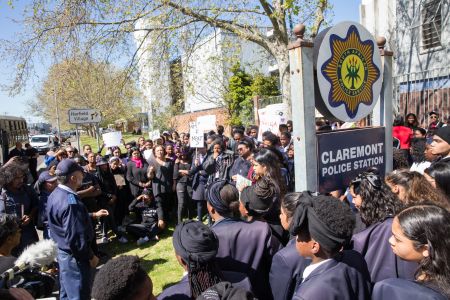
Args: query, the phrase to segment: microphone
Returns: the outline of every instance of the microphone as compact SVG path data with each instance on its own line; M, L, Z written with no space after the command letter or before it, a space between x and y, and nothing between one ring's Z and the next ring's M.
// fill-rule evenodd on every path
M57 247L56 243L52 240L46 240L44 239L27 247L15 262L15 266L5 271L0 277L0 282L5 281L12 280L15 274L31 267L38 267L48 265L55 261L57 256Z
M39 266L48 265L55 261L57 256L57 247L56 243L52 240L48 239L44 239L27 247L18 258L15 262L15 266L21 268L25 266Z

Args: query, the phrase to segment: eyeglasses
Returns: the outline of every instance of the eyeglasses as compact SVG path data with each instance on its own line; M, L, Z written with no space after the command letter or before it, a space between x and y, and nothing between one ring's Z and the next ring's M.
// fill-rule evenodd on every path
M243 151L246 149L242 148L238 148L237 151L240 151L238 152Z

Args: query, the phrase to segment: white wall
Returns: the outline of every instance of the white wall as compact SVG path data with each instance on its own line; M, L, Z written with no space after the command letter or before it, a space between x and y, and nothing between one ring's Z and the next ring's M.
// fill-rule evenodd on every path
M147 36L137 54L139 75L139 82L142 94L142 101L141 108L142 112L149 113L152 109L158 111L162 111L170 105L172 101L170 91L170 66L167 54L162 50L164 49L165 37L158 31L154 31ZM134 40L138 48L148 31L136 31L134 34ZM158 24L153 24L149 21L140 20L136 25L136 29L149 28L153 26L158 26Z

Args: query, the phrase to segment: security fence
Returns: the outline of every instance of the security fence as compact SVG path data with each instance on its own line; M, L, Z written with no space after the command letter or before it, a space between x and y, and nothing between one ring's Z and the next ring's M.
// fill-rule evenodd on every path
M430 123L428 114L431 110L439 112L441 120L445 122L450 115L450 67L446 67L438 68L424 71L406 74L394 77L394 101L393 105L396 112L404 116L409 113L413 113L417 115L420 124L425 127Z

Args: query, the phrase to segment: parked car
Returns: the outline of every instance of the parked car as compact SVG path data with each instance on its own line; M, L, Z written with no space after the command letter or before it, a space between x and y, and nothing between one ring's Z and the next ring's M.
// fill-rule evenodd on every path
M30 145L35 148L37 149L40 154L44 154L48 152L51 148L57 146L58 144L55 137L52 135L35 135L30 138Z

